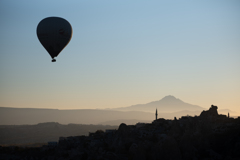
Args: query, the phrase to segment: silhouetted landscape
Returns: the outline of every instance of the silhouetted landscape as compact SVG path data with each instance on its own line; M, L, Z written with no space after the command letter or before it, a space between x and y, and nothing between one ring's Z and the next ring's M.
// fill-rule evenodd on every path
M91 132L94 132L98 130L115 129L119 126L99 125L92 125L76 124L72 124L64 125L54 122L50 122L48 123L40 123L36 125L1 125L0 128L0 145L21 145L39 143L46 143L50 141L58 141L59 137L77 136L80 135L88 135L90 131Z
M225 160L236 160L240 159L240 117L236 118L232 118L228 115L223 115L218 113L217 106L212 105L208 110L204 110L197 116L183 116L178 119L175 116L174 120L170 120L162 118L158 118L156 112L156 119L150 123L138 123L135 125L120 124L117 130L112 127L104 131L105 126L74 125L74 124L65 126L55 123L38 124L30 127L34 128L45 128L57 130L65 129L72 133L81 134L81 131L76 132L77 128L85 127L85 129L93 127L98 128L98 130L94 132L89 132L88 136L83 135L64 137L59 137L58 142L48 142L48 144L41 147L26 147L12 146L8 147L4 146L0 146L0 156L4 159L63 159L102 160L102 159L109 160L115 159L118 160L132 159L137 160L155 160L159 159L170 160L181 160L200 159L204 160L208 159ZM33 137L38 135L30 132L29 133L34 134ZM16 126L12 129L15 129L19 126ZM19 127L23 129L23 125Z
M63 1L51 0L32 1L26 0L18 1L0 0L1 9L0 70L1 79L0 84L0 160L240 160L240 63L240 0L224 1L215 0L207 1L193 1L189 0L179 1L158 0L148 1L116 1L84 0Z
M129 107L125 107L112 109L87 109L69 110L47 109L25 108L18 108L0 107L0 125L34 125L40 123L53 122L57 122L61 124L67 124L71 123L78 124L90 124L115 125L120 125L120 123L132 124L136 124L138 122L151 122L154 118L154 113L157 107L159 117L167 119L179 118L184 115L188 115L192 116L199 115L204 108L196 105L192 105L184 102L178 99L173 96L167 96L158 101L151 102L147 104L135 105ZM228 111L231 116L238 116L239 113L224 109L218 112L222 114L228 114Z

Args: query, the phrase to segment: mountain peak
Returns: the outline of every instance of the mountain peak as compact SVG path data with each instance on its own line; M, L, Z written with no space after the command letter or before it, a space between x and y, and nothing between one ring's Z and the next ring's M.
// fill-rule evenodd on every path
M171 95L167 95L169 96L165 96L164 98L161 99L177 99L173 96Z
M171 95L167 95L169 96L166 96L160 100L163 101L171 101L180 100L175 97Z
M179 105L184 103L186 103L181 100L171 95L167 95L169 96L166 96L159 101L160 103L167 104L174 104L177 105L175 104Z
M202 110L205 109L201 107L196 105L193 105L186 103L179 99L171 95L167 95L169 96L166 96L160 100L159 101L155 101L145 104L140 104L129 106L130 107L116 108L116 109L120 111L139 111L150 112L154 112L156 111L156 107L159 111L164 112L176 112L185 110L192 111Z

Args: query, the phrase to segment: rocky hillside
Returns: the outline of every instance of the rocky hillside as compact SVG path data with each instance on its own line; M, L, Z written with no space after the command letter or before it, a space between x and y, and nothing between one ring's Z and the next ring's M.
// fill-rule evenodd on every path
M156 120L151 123L139 123L135 125L131 125L121 124L117 130L107 130L106 132L99 130L94 133L90 133L89 136L65 137L60 137L58 143L38 148L24 148L4 147L0 148L0 157L16 159L67 159L96 160L161 160L190 160L194 159L203 160L240 160L240 117L235 119L227 116L218 114L217 107L212 105L210 109L202 112L199 116L192 117L190 116L185 116L178 119L168 120L161 118Z

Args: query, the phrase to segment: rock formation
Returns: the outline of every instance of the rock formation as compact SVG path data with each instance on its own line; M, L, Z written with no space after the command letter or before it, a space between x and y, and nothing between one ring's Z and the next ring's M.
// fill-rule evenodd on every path
M210 117L214 117L218 116L218 112L217 111L218 107L213 105L211 105L210 109L206 111L202 111L200 115L200 117L204 117L209 118Z

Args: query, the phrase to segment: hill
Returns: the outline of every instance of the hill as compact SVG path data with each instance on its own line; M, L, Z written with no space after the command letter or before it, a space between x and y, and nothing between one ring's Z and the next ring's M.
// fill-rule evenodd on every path
M78 124L93 124L114 125L118 125L123 122L127 124L134 124L138 122L152 122L155 118L155 113L144 112L138 111L126 111L104 110L84 109L78 110L67 110L47 109L43 109L21 108L12 108L0 107L0 125L32 125L40 123L53 122L57 122L63 124L67 124L71 123ZM179 118L184 115L199 115L201 111L189 111L185 110L177 112L169 113L158 113L158 117L169 119L173 119L175 117Z
M127 107L116 108L112 110L123 111L138 111L151 112L155 112L156 108L157 108L160 113L168 113L177 112L185 110L192 111L202 111L204 108L197 105L194 105L186 103L181 100L174 97L174 96L168 95L170 96L165 96L165 97L158 101L154 101L146 104L140 104L134 105Z
M115 129L117 128L117 126L101 125L93 125L75 124L71 124L65 125L54 122L50 122L46 123L41 123L34 125L0 125L0 145L18 145L31 144L42 143L46 143L50 141L58 141L59 137L80 136L89 134L89 132L94 132L98 130Z
M218 160L240 160L240 117L235 119L224 115L218 115L217 106L212 105L209 110L204 111L203 110L199 116L184 116L178 119L168 120L160 118L150 123L139 123L135 125L127 125L123 123L119 126L117 130L107 130L106 132L99 130L94 133L90 133L89 136L82 136L60 137L58 143L50 143L47 145L40 147L27 148L21 147L0 147L0 156L4 159L32 159L76 159L117 160L126 160L130 159L137 160L155 160L159 159L168 160L189 160L196 159L205 160L209 159Z
M63 124L75 123L76 124L98 124L119 125L122 121L130 125L139 122L151 122L155 119L155 115L156 107L158 110L158 117L169 119L178 118L185 115L189 115L193 116L198 115L205 109L199 106L186 103L181 100L176 98L173 96L167 96L158 101L154 101L146 104L133 105L129 107L116 108L110 109L88 109L66 110L50 109L22 108L18 108L0 107L0 125L14 125L35 124L47 122L57 122ZM230 112L230 116L235 116L240 114L226 109L222 109L218 112L226 115Z
M57 122L63 124L75 123L76 124L100 124L101 122L110 121L114 121L118 119L123 119L127 120L136 119L141 121L142 120L154 120L154 114L145 112L134 111L126 112L121 111L103 110L88 109L72 110L45 109L22 108L14 108L0 107L0 125L18 125L31 124L31 125L40 123L49 122Z

